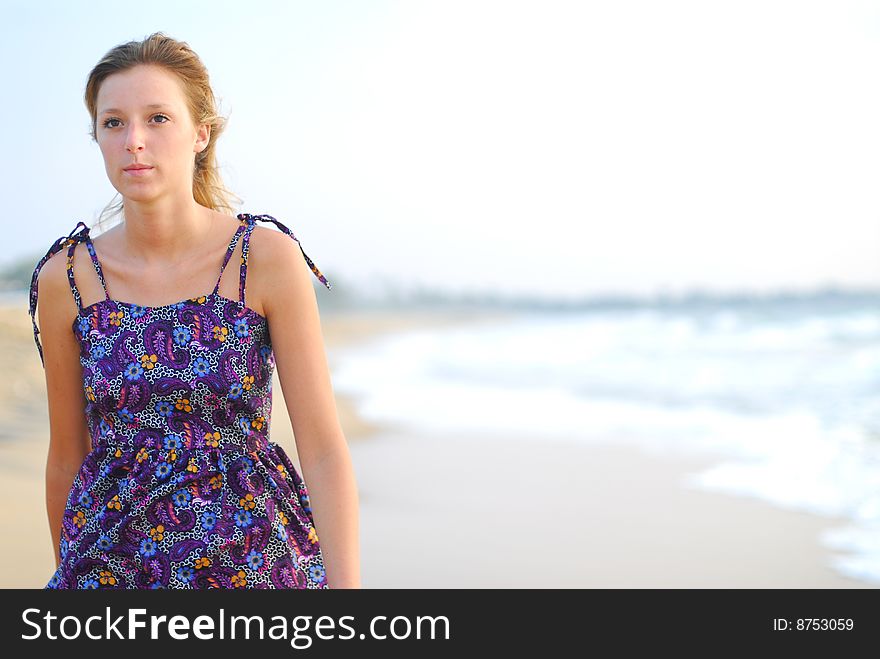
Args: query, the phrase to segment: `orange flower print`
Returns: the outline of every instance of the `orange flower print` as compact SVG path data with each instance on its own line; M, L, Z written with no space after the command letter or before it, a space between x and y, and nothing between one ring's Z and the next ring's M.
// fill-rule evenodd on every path
M82 511L78 511L73 519L74 524L79 528L81 528L85 525L86 521L85 515Z
M288 473L286 470L285 466L282 464L277 464L277 469L283 478L287 478Z
M150 355L142 355L140 359L142 368L146 370L154 368L156 364L158 359L156 354L152 354Z
M181 398L176 401L175 407L178 409L187 413L192 412L192 407L188 398Z
M265 422L265 417L259 416L252 420L252 426L257 430L262 430Z
M279 518L282 524L286 526L289 522L289 519L283 511L279 511Z
M227 327L223 326L224 327L218 326L213 327L214 338L222 342L225 341L229 331Z
M189 300L198 304L205 304L206 300L206 296L202 295L197 297L189 298Z
M194 457L190 457L186 470L191 473L198 473L199 469Z
M101 571L99 575L99 580L102 585L116 585L116 579L110 571Z
M148 457L148 453L145 447L141 447L136 455L136 460L140 463L144 462Z
M239 570L237 574L232 576L231 580L234 587L238 588L242 588L246 586L246 574L243 570Z
M240 504L242 508L246 510L250 510L254 509L255 505L253 494L247 493L245 497L240 499Z
M92 387L87 385L86 390L86 394L89 401L93 402L97 401Z
M124 311L120 310L118 311L110 312L109 317L109 322L111 325L120 326L121 320L124 315Z
M206 433L204 438L207 446L211 448L218 448L219 444L219 440L221 436L219 432L215 431L213 432Z
M111 509L114 509L118 511L121 509L121 504L118 493L108 502L107 507Z
M314 544L318 542L318 538L315 527L313 526L312 526L309 531L308 538L309 541Z
M149 533L152 539L157 542L161 541L164 537L164 525L160 524L155 527L151 528Z
M223 479L223 474L218 474L211 477L209 482L212 489L218 489L222 487Z
M168 455L168 460L172 462L176 461L178 457L177 450L173 448L169 450Z
M199 569L211 566L211 560L206 557L200 557L195 562L195 569Z
M116 458L120 458L122 455L122 451L121 447L117 447L116 452L115 450L114 457Z
M254 381L254 376L249 374L244 377L242 386L246 390L250 390L253 385Z

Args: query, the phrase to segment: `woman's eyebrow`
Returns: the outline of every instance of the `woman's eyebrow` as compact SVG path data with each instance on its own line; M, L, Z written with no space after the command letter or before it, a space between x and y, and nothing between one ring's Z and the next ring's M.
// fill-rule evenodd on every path
M114 113L122 113L123 111L119 109L115 108L106 108L99 112L99 114ZM162 108L171 107L166 104L160 103L152 103L154 104L149 104L144 107L151 108Z

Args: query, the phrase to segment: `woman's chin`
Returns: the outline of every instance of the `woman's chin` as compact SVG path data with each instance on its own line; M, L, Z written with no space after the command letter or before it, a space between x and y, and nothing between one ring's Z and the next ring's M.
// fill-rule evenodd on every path
M118 193L127 199L132 201L143 202L148 202L159 198L161 194L156 186L129 182L124 182L123 184L114 186Z

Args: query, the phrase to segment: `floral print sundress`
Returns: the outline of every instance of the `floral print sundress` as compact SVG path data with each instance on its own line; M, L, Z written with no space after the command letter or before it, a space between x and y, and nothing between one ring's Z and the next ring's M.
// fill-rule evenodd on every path
M79 342L83 382L83 400L92 447L74 478L64 512L60 541L60 565L49 580L46 589L120 588L125 589L168 588L329 588L305 483L283 448L269 440L274 358L267 319L244 304L249 240L257 221L271 222L300 244L293 232L271 216L240 213L238 227L229 244L212 293L162 306L143 306L111 299L87 226L80 221L67 237L59 238L35 267L30 288L30 313L41 362L43 354L36 317L38 271L49 258L67 246L67 276L79 310L72 329ZM73 275L74 251L78 242L85 243L106 298L84 308ZM240 238L242 242L238 301L219 295L220 279ZM330 284L299 245L314 275L330 290Z

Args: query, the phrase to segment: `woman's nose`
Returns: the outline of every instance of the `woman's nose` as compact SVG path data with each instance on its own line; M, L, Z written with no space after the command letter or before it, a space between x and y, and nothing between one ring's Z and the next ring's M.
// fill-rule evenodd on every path
M127 141L127 149L131 152L137 151L143 148L143 141L137 133L133 132L129 134Z

